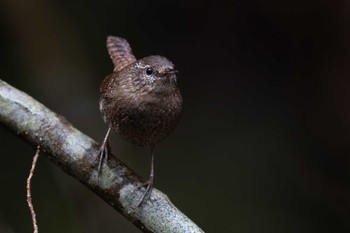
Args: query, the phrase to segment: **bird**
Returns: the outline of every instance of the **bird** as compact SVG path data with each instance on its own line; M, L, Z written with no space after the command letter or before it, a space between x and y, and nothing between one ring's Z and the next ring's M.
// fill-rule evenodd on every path
M107 49L114 66L113 73L107 76L102 82L100 88L100 94L99 107L105 121L109 126L100 149L99 154L98 174L101 174L104 161L108 158L109 150L108 139L111 129L121 138L138 146L149 146L151 150L151 166L149 178L142 186L146 189L137 205L138 206L145 202L152 190L154 185L154 168L155 146L169 135L177 126L182 114L183 106L183 100L177 82L177 75L178 71L174 68L174 64L165 57L157 55L148 56L138 60L135 57L127 40L121 37L112 36L108 36L106 44Z

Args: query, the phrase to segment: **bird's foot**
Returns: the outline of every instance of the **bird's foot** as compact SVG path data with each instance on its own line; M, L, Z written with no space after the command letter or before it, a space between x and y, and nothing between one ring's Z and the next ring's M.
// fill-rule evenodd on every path
M104 160L108 160L109 148L109 146L108 139L111 128L112 127L109 127L106 134L102 144L99 151L98 158L99 159L98 170L97 178L98 180L101 174L102 169L102 165L104 161Z
M98 178L100 177L102 170L102 166L104 162L108 160L109 148L108 141L106 141L101 145L98 156L99 161L98 168Z
M144 192L141 198L136 206L137 207L139 207L146 202L149 198L153 188L154 180L153 182L153 177L150 177L149 180L142 184L138 186L138 188L145 187L146 187Z

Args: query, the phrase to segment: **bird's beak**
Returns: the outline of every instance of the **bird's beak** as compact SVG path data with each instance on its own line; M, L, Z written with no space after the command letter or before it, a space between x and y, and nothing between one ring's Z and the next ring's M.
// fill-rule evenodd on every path
M167 69L165 72L165 74L175 74L179 73L178 70L172 69Z

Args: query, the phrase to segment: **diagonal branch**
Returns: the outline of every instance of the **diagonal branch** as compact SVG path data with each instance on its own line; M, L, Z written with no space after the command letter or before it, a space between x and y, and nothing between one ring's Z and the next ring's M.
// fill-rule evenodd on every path
M64 171L78 180L98 195L140 229L144 232L195 232L203 232L200 228L174 206L165 194L155 189L152 192L150 198L145 204L138 208L135 207L142 195L144 190L137 189L141 184L140 177L124 164L120 161L110 156L108 163L104 165L99 182L97 179L97 171L98 161L97 157L99 146L96 142L76 129L63 117L53 112L31 97L0 80L0 122L32 145L36 145L40 144L49 159Z

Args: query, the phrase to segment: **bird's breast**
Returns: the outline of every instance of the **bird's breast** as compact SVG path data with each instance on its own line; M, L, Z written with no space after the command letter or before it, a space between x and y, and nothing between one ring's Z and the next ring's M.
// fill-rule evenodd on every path
M114 124L117 133L120 137L137 145L141 146L155 144L161 141L173 131L178 123L181 114L181 110L178 106L171 104L165 105L167 104L160 105L158 102L157 104L150 102L152 103L146 103L140 104L132 108L128 107L124 108L121 108L116 117L116 121Z

